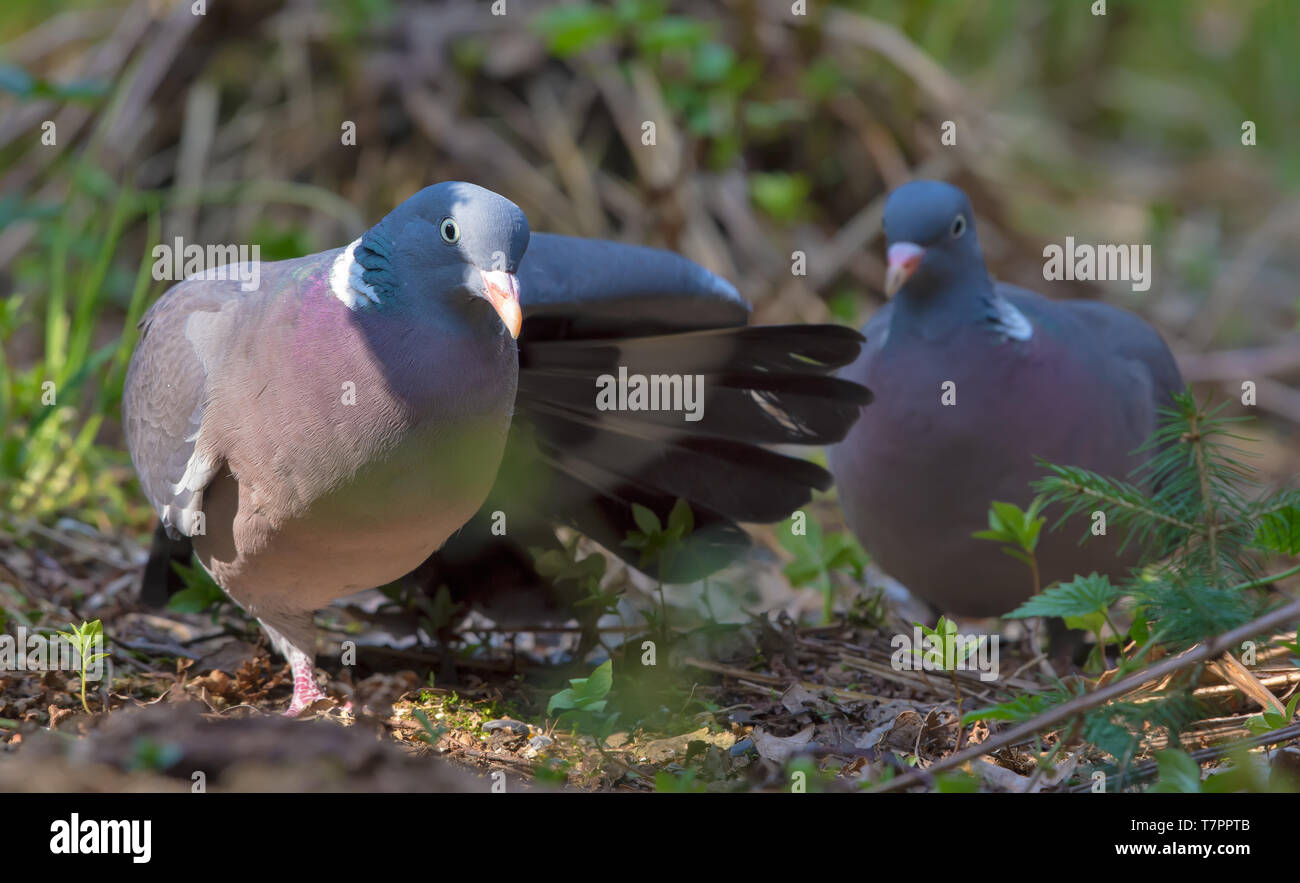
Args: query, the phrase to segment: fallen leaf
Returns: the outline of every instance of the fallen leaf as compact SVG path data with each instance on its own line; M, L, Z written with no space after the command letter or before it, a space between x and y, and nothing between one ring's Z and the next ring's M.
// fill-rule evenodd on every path
M781 705L789 712L795 714L814 712L821 714L830 714L834 709L828 702L810 692L798 682L794 682L783 694L780 699Z
M643 762L660 763L683 753L691 742L702 741L723 748L729 748L735 741L735 736L728 732L712 734L706 726L690 733L648 742L641 753L640 758Z
M755 747L761 757L782 765L792 755L802 748L810 743L815 727L811 723L798 733L788 737L778 737L765 732L762 728L756 728L753 735Z

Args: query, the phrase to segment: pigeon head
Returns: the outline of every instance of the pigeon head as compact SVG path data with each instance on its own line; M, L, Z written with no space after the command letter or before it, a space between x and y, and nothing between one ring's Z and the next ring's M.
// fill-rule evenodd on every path
M352 286L371 301L420 305L432 299L443 299L449 307L481 319L485 305L490 305L511 337L518 337L522 319L516 273L531 236L526 216L514 203L485 188L462 182L444 182L425 188L406 200L360 238L353 253L355 264L348 273Z
M886 293L892 296L908 283L908 292L918 294L934 290L952 280L975 273L986 272L975 232L974 213L963 190L944 182L919 180L902 185L890 194L884 210L884 231L886 236L888 266L885 284Z

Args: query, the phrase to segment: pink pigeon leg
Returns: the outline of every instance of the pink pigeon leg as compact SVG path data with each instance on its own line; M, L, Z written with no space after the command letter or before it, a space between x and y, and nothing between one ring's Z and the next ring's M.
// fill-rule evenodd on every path
M296 648L289 648L288 656L293 680L293 695L290 705L283 715L295 718L317 701L326 697L315 682L313 662L312 658Z

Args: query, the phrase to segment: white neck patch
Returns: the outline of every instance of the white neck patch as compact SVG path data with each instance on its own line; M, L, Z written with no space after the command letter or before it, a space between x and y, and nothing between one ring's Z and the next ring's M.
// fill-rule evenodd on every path
M1009 338L1022 341L1030 339L1033 334L1033 327L1028 318L1005 298L995 295L993 303L996 314L993 321L996 329L999 333Z
M359 237L347 246L334 260L329 275L329 284L332 294L350 309L356 310L370 303L378 304L380 300L379 293L372 287L362 280L363 267L355 260L354 253L361 241Z

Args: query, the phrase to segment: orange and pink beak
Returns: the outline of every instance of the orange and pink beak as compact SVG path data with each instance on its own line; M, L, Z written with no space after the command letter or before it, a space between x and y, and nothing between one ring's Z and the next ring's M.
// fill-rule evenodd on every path
M885 294L892 297L915 272L920 265L924 254L924 248L912 242L900 241L890 245L887 252L887 271L885 279Z
M497 312L502 322L513 338L518 338L522 323L522 316L519 293L519 286L517 278L514 274L499 270L489 271L480 270L484 285L484 296Z

